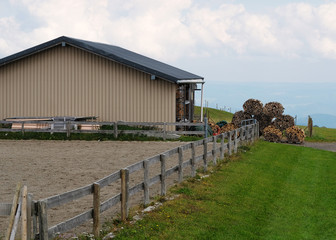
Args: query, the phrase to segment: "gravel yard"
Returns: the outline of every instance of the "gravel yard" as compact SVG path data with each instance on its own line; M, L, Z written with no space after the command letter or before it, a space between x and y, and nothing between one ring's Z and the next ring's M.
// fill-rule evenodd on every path
M92 183L112 173L130 165L165 151L187 143L181 142L146 142L90 141L38 141L30 140L24 141L0 140L0 167L1 171L0 180L0 202L11 202L15 191L16 183L21 182L28 186L28 192L33 194L34 200L37 200L69 191ZM63 221L84 211L92 206L92 196L88 196L82 200L79 200L72 204L68 204L49 211L48 220L51 224ZM114 186L108 187L102 194L103 200L120 191L120 186L117 182ZM0 236L4 234L6 230L8 217L0 217ZM130 177L132 183L143 174L139 172L138 177Z

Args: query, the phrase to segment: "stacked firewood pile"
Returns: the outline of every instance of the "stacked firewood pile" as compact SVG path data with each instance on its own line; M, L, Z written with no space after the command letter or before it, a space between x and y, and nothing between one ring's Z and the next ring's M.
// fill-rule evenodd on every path
M231 131L237 128L235 125L236 124L230 123L228 123L221 127L220 132L221 133L223 133Z
M284 108L281 103L275 102L270 102L266 104L265 105L263 109L263 114L272 118L277 117L283 116L282 115L284 111Z
M267 127L263 130L263 135L265 139L266 140L270 142L280 142L282 137L282 132L277 128L271 125Z
M232 122L236 127L237 128L241 127L241 122L244 120L250 119L252 118L251 114L248 113L243 111L239 111L235 113L234 114L232 120Z
M208 123L211 128L213 133L216 133L220 131L220 127L211 119L209 117Z
M256 115L260 115L263 111L263 105L261 101L260 100L252 99L248 99L243 105L244 113L245 113L256 116Z
M287 128L285 132L287 139L289 143L303 143L305 136L304 130L296 126L292 126L292 127Z
M283 131L290 127L294 126L294 118L292 116L288 115L283 115L278 117L271 123L274 125L274 126L282 131Z
M259 123L259 130L261 135L263 135L263 130L268 126L272 124L272 117L268 116L264 114L259 114L261 115L257 115L253 118L256 119Z
M289 135L286 134L288 142L297 143L302 143L304 139L304 135L303 135L295 129L296 134L294 134L294 130L290 128L294 126L294 118L289 115L283 115L284 109L283 105L278 102L269 102L264 105L261 101L254 99L248 99L243 105L244 111L239 111L234 114L232 121L236 128L241 127L241 122L244 120L250 119L252 118L258 120L259 126L260 134L264 136L267 141L276 142L280 142L283 138L282 133L287 129L291 129Z

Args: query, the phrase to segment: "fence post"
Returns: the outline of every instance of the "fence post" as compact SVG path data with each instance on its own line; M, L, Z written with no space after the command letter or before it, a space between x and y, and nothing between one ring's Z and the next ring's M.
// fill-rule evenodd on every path
M223 161L224 157L224 142L225 136L224 138L224 133L222 133L221 136L221 142L220 155L220 159L222 159Z
M207 151L208 153L207 148L207 139L206 137L203 141L203 150L204 148L203 156L203 160L204 172L208 171L207 170Z
M38 201L38 206L39 224L39 240L48 240L48 230L47 213L47 205L45 201Z
M254 142L255 138L255 131L254 124L251 124L251 141Z
M194 177L196 176L196 169L195 162L196 164L195 153L195 144L196 143L192 142L192 147L191 152L192 150L191 155L192 155L191 162L191 176Z
M143 165L144 163L144 205L150 204L149 203L149 162L148 160L144 160Z
M237 153L238 149L238 139L237 141L238 137L237 139L238 131L236 128L234 131L234 153Z
M33 218L33 234L35 240L37 233L38 235L38 228L37 230L38 222L38 203L36 201L32 201L32 205L30 206L32 206Z
M244 139L244 127L240 127L240 138L239 136L241 143L240 145L244 145L245 144Z
M213 164L216 165L217 164L216 157L216 148L217 136L213 136L213 152L212 150L213 158Z
M28 228L27 235L27 239L30 240L31 238L31 226L33 211L33 202L32 198L33 200L33 195L29 193L28 192L27 199L27 230Z
M168 123L164 122L164 125L163 128L164 126L163 137L164 142L166 139L167 131L166 127L167 129L167 124Z
M179 147L178 150L179 161L178 166L178 180L180 184L183 180L183 148L181 147Z
M253 143L256 139L256 126L255 122L252 126L253 132Z
M128 216L129 194L129 170L127 169L121 169L121 220L125 222Z
M248 132L248 142L251 143L252 141L252 127L251 126L247 126Z
M70 125L70 121L67 121L66 124L66 132L68 139L70 137L70 133L71 129Z
M28 229L28 225L27 227L28 219L28 208L29 204L28 203L28 199L27 186L23 186L22 191L22 206L21 217L22 221L21 232L21 239L23 240L27 240L28 238L28 233L27 235Z
M161 167L161 196L165 196L166 194L166 160L167 156L163 154L160 155Z
M20 193L21 189L21 183L18 183L16 187L16 189L12 204L11 211L10 215L9 220L8 228L6 233L5 240L9 240L11 235L11 234L15 219L15 215L17 208L17 206L19 202Z
M247 127L245 126L243 127L244 131L244 140L246 144L248 141L248 134Z
M97 237L99 236L100 224L100 185L96 183L94 183L93 186L93 233L95 237Z
M231 157L232 154L232 131L229 131L228 134L228 152Z
M22 122L21 130L22 134L23 136L24 134L24 122Z
M208 119L206 116L204 119L204 125L205 125L204 129L205 133L204 138L207 138L208 134L207 136L208 130Z
M113 127L114 125L114 137L117 138L118 138L118 125L117 127L118 123L116 122L115 121Z

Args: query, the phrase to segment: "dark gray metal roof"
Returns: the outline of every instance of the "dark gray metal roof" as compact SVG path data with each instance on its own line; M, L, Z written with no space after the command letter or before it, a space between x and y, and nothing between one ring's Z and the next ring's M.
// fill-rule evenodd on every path
M136 69L156 76L156 77L164 79L175 83L180 80L203 80L204 78L172 66L125 49L120 47L115 46L102 43L92 42L63 36L20 52L1 59L0 60L0 67L11 62L28 56L47 49L64 43L84 50L93 53Z

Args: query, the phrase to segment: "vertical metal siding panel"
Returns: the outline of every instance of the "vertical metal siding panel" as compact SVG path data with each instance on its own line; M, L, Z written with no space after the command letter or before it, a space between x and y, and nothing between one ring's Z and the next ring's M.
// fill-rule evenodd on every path
M82 78L83 80L81 85L83 94L84 96L83 106L82 111L85 116L86 114L86 110L89 105L89 96L88 79L89 78L88 73L88 67L84 61L83 63L83 67ZM85 58L86 56L86 52L82 57Z
M109 84L109 88L107 89L108 101L106 107L107 107L107 111L108 115L107 114L107 119L112 119L112 111L113 107L112 103L113 95L113 83L114 85L112 70L111 71L112 65L110 61L108 63L107 61L108 76L107 80Z
M139 90L139 80L140 76L139 72L135 72L135 80L136 78L135 85L135 93L134 98L135 104L134 108L135 106L136 115L134 117L135 119L139 119L140 122L141 120L140 110L141 111L140 105Z
M7 107L8 103L7 96L7 89L8 91L7 82L9 77L8 68L3 68L2 71L2 75L0 75L0 76L4 76L3 80L1 80L1 90L2 90L1 94L2 96L0 113L1 115L1 119L5 118L7 115Z
M0 71L0 76L2 80L0 84L1 101L0 105L2 118L21 115L28 116L48 116L73 115L77 116L92 115L99 115L101 121L125 120L130 121L175 121L175 84L160 80L150 80L150 75L138 71L69 46L65 47L56 47L2 67Z
M69 59L67 54L65 53L64 55L61 53L61 57L62 55L65 56L63 62L62 60L63 67L62 65L63 71L63 75L62 79L63 87L64 90L62 96L64 106L63 113L66 113L63 115L71 115L69 111L69 77L68 73ZM60 49L60 51L64 50L62 49Z
M76 98L75 105L77 109L77 114L83 115L81 113L83 112L83 108L85 105L84 98L85 100L85 95L83 91L83 85L85 81L84 72L84 65L82 61L75 60L77 65L76 72L76 82L75 86L76 90ZM83 53L81 50L78 54L78 58L81 59L83 58Z
M69 85L69 90L68 95L69 93L68 100L68 105L69 113L76 116L76 111L73 105L74 100L73 99L73 98L75 94L75 90L73 86L74 82L74 72L76 67L74 65L73 67L72 61L74 57L73 49L71 48L69 48L68 53L69 51L68 64L68 72L69 80L68 87Z
M95 65L93 55L90 55L88 64L89 66L90 72L89 76L90 76L89 80L90 98L90 105L88 111L89 112L93 112L94 116L95 114L96 104L94 100L94 96L95 94L94 89L95 91L94 87L95 69Z
M23 115L21 116L27 116L29 113L29 103L28 99L29 97L28 82L26 76L28 76L29 72L29 67L27 63L25 62L23 62L23 69L21 70L23 75L22 76L23 81L22 82L23 92L22 101L22 105L23 109L22 111Z
M40 116L40 107L41 103L40 98L43 93L41 90L41 65L44 62L40 61L40 64L36 64L36 75L35 79L36 89L35 99L36 109L36 116ZM36 61L38 61L39 59L38 55L37 57L36 55Z
M127 116L127 112L126 114L127 108L127 101L126 97L127 81L126 77L127 75L127 71L126 69L122 64L121 69L122 69L121 74L122 74L121 79L121 94L122 92L121 99L121 104L122 116L122 120L127 121L128 121Z
M117 118L118 120L122 120L123 116L122 115L122 67L121 65L117 65L117 74L116 78L117 82L116 96L117 96L116 100L117 114Z
M61 80L62 85L61 89L62 89L61 93L61 97L63 108L61 111L62 112L61 115L68 115L68 94L67 71L68 59L67 55L64 55L64 59L61 62L61 69L62 76L60 80ZM62 49L59 49L60 53L60 58L62 58Z
M125 99L126 91L126 85L125 87L126 82L125 75L126 75L126 71L124 67L125 66L121 66L121 98L121 116L122 120L127 121L126 114L126 97Z
M17 95L16 93L17 87L17 83L15 81L11 81L11 86L12 90L11 93L12 91L11 98L11 103L12 105L11 110L12 115L13 113L13 109L16 109L16 99ZM17 77L17 71L15 71L13 75L14 79L18 78Z
M120 101L119 101L121 105L120 104L121 108L121 120L126 120L125 117L125 98L124 100L125 94L125 80L124 75L125 77L125 73L124 70L125 72L124 66L122 66L120 67L121 71L120 86L121 93L120 97Z
M103 112L103 99L105 96L103 89L104 91L104 87L105 81L104 83L105 76L105 72L103 71L105 62L103 58L99 58L99 73L98 71L99 80L98 78L99 84L99 96L98 94L99 102L98 100L99 108L99 112L103 119L106 119L105 112L104 110Z
M6 80L5 68L0 68L0 119L3 119L4 117L4 110L5 102L4 104L5 99L4 94L4 84Z
M147 117L146 121L149 121L151 118L154 122L155 120L155 118L154 111L153 111L155 107L155 98L154 93L155 95L155 90L153 82L150 82L150 89L149 87L150 91L149 94L151 97L149 105L150 107L150 114L147 116L151 117L148 119Z
M126 90L127 90L127 103L126 103L128 107L127 114L128 115L127 118L130 119L135 119L134 115L134 104L133 99L135 92L135 75L133 69L128 69L129 74L130 78L128 78L128 86Z
M59 68L59 60L57 48L56 47L54 54L54 66L55 70L54 75L54 87L55 85L54 92L54 114L52 115L56 116L60 116L59 111L61 103L59 100L59 96L60 82L60 78L58 70Z
M52 116L52 112L54 108L54 104L53 103L55 87L54 84L55 83L54 78L54 65L52 62L53 51L49 51L48 60L48 78L47 76L48 82L48 104L46 112L46 116Z
M140 84L141 84L141 88L140 97L142 100L142 110L143 108L142 115L142 121L146 121L146 117L149 113L149 96L150 98L149 91L149 83L148 81L144 81L144 76L142 76Z

